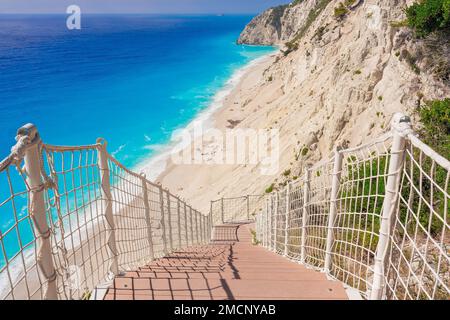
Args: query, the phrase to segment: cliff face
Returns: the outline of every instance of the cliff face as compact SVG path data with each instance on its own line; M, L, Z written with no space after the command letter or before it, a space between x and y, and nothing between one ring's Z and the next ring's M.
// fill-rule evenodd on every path
M303 26L311 9L315 7L320 0L314 0L310 1L303 1L295 5L285 5L271 8L254 18L246 27L241 34L238 40L238 44L265 45L277 45L285 42L292 38L296 32L298 30Z
M335 10L340 6L340 1L320 0L304 0L294 6L286 6L278 20L273 18L273 8L253 20L242 33L238 42L252 44L278 44L282 49L264 70L259 83L248 92L242 92L240 99L247 110L258 110L265 116L249 115L238 127L280 128L281 156L280 173L289 168L296 175L306 163L311 163L328 156L337 145L355 146L368 141L389 129L392 115L397 112L403 112L413 117L413 123L418 124L417 106L427 100L442 99L450 96L449 83L437 80L428 70L426 55L420 54L420 41L415 40L410 30L404 27L395 27L393 22L405 20L404 8L411 4L413 0L356 0L344 10ZM238 169L242 178L238 185L248 185L252 193L264 190L250 174L246 175L244 169ZM286 179L279 173L278 182ZM233 190L225 190L225 194L234 194Z
M270 102L274 112L289 105L296 117L295 125L302 129L302 119L306 119L305 126L314 123L316 128L305 135L314 135L314 145L322 155L330 151L336 143L357 144L367 140L366 136L376 135L388 128L391 115L399 110L414 116L418 104L425 99L441 99L450 96L449 84L437 80L428 71L426 57L421 59L419 42L413 39L410 29L393 26L393 22L404 20L404 9L413 0L355 0L342 10L335 10L340 7L340 2L327 0L302 0L298 4L283 7L282 14L274 18L274 9L269 10L254 19L242 32L239 42L250 44L279 44L283 49L269 68L264 71L266 82L261 87L261 93L277 89L284 93Z
M421 58L418 41L413 38L409 29L394 27L392 22L404 20L404 9L412 0L385 0L345 1L352 6L336 11L341 1L319 0L302 0L296 5L269 10L253 20L242 33L238 42L252 44L278 44L282 49L242 79L239 86L227 97L215 123L216 128L225 130L231 120L237 122L236 129L279 129L279 169L276 175L261 175L258 170L264 165L203 166L195 172L188 166L179 166L162 180L163 184L180 191L181 195L192 200L203 210L209 210L209 201L216 198L239 196L243 194L260 194L274 182L276 187L294 176L300 176L303 167L330 156L336 145L353 146L368 142L389 129L392 115L397 112L403 112L413 117L413 124L418 122L414 118L418 104L425 100L440 99L450 96L449 85L437 80L429 71L426 59ZM186 176L186 183L178 181L181 175ZM281 172L290 169L290 176L284 176ZM215 146L210 153L214 154L219 147Z

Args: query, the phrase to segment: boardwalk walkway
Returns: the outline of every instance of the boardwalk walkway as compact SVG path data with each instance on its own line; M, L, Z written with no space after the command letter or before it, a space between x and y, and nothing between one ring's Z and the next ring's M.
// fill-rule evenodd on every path
M291 262L276 254L251 244L250 226L245 225L228 225L217 229L216 238L210 245L192 247L173 253L169 256L155 261L145 267L116 278L113 285L108 291L104 299L108 300L229 300L242 300L287 299L291 300L310 299L347 299L346 293L341 283L327 280L324 274L308 269L296 263Z

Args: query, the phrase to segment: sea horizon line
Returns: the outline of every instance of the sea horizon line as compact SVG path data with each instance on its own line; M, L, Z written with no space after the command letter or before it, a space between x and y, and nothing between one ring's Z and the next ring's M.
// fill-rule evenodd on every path
M229 13L219 13L221 12L213 13L159 13L125 12L83 12L84 15L125 15L148 16L152 15L157 16L234 16L253 15L257 15L259 12L251 12ZM0 12L0 15L54 15L67 16L67 12Z

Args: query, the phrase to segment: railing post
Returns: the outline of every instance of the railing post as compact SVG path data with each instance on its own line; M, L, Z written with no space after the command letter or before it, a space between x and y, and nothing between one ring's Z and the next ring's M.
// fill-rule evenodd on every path
M224 214L224 199L222 196L221 201L221 221L223 225L225 223Z
M203 216L203 243L206 243L207 241L207 235L208 225L207 227L208 221L208 216Z
M284 256L288 256L289 251L288 248L289 239L290 217L290 183L287 183L286 192L286 204L285 231L285 235L284 252Z
M211 241L212 237L213 223L213 203L211 200L210 205L209 221L208 230L208 244Z
M195 217L194 215L195 221L195 234L196 244L200 243L199 242L199 228L198 215L198 211L194 209Z
M170 198L170 194L168 190L166 190L167 207L168 219L169 237L169 252L172 252L173 250L173 238L172 217L171 202Z
M269 247L270 239L270 200L271 202L270 196L267 196L266 201L266 206L265 225L265 246L268 250Z
M203 232L204 228L203 221L203 216L200 212L199 214L199 227L200 231L199 234L199 238L200 244L203 244L203 237L204 239Z
M181 239L181 215L180 200L181 199L177 198L177 217L178 225L177 229L178 233L178 248L179 250L182 246Z
M149 255L151 258L151 260L154 260L154 256L153 243L152 234L151 219L149 202L148 195L147 184L146 175L143 173L141 173L141 177L144 207L145 212L145 216L147 227L147 236L149 244Z
M278 190L275 194L275 207L273 211L274 211L274 217L275 228L274 232L273 251L277 252L278 231L278 203L279 199Z
M246 198L247 206L247 221L250 221L250 205L249 196L248 194Z
M193 207L189 206L190 225L190 242L192 246L194 244L194 240L193 223L193 213L192 208Z
M398 214L398 210L399 184L401 175L401 171L404 164L404 157L406 142L406 136L411 130L410 118L400 113L394 115L392 123L393 139L390 156L388 176L385 189L385 195L383 203L383 211L381 217L381 221L379 233L379 239L376 250L373 281L370 296L370 300L379 300L383 298L383 293L385 285L385 278L384 269L387 261L390 245L391 223L394 216Z
M211 239L212 222L211 213L210 213L207 219L207 230L206 243L209 243Z
M188 231L188 227L187 210L187 205L185 201L183 202L184 210L184 216L185 232L184 236L185 238L186 246L189 246Z
M274 234L273 229L273 216L274 200L274 195L272 194L270 195L269 204L269 245L269 249L272 250L273 250L274 246L273 235Z
M164 192L162 187L160 184L159 188L160 200L161 221L162 233L163 245L163 249L164 255L168 255L167 244L166 232L165 219L164 198Z
M29 189L29 214L33 221L33 226L36 234L37 242L37 263L42 274L47 281L47 287L43 294L44 299L49 300L58 300L56 279L57 275L53 262L50 235L51 237L51 231L48 225L47 220L44 195L44 186L41 175L41 162L42 160L39 148L41 141L39 134L35 126L32 123L18 129L17 136L28 136L30 143L25 152L24 159L25 170L27 175L26 179Z
M333 170L331 191L330 200L330 205L328 221L327 236L326 246L325 265L325 271L328 275L331 271L332 257L332 249L334 238L333 229L336 215L337 211L337 200L339 191L340 181L342 169L342 164L343 156L339 148L336 148L334 154L334 166Z
M268 216L268 197L266 197L265 202L265 210L262 212L264 213L263 220L263 237L262 244L263 242L263 247L267 247L267 228L268 222L267 224Z
M204 244L206 240L206 216L202 215L201 216L202 233L201 235L202 235L201 239L202 237L202 244Z
M197 221L196 223L198 227L197 230L197 235L198 243L202 242L201 241L201 234L202 230L201 225L201 216L200 212L196 211L197 213Z
M208 213L205 217L205 244L209 243L209 239L210 225L210 213Z
M115 226L113 214L112 201L112 196L110 184L110 175L108 163L107 143L102 139L97 139L98 149L98 164L101 177L101 190L103 202L104 213L108 226L108 246L110 253L112 256L112 260L110 268L111 273L118 276L118 251L116 245Z
M307 238L306 231L307 225L309 214L308 216L308 211L310 192L310 179L311 177L310 168L306 166L305 171L303 201L302 223L302 227L301 250L301 262L304 263L306 262L306 236Z

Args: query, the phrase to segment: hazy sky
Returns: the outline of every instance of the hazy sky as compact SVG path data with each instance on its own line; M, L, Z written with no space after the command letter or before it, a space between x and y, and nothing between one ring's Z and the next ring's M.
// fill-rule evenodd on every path
M272 6L291 2L293 0L0 0L0 13L65 13L67 6L74 4L80 6L83 13L255 13L260 12Z

